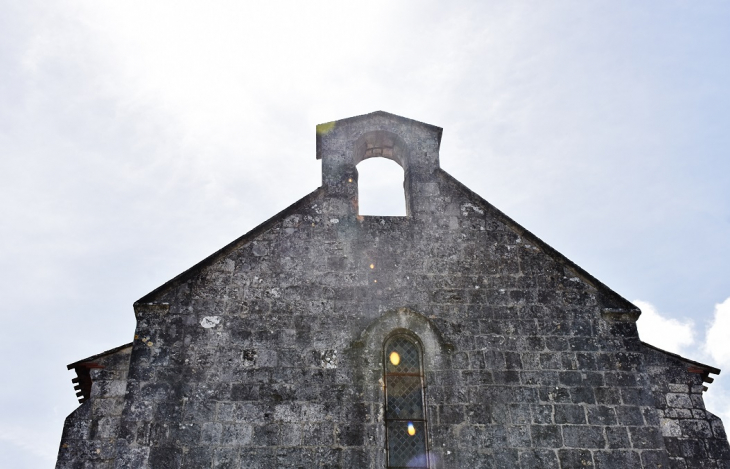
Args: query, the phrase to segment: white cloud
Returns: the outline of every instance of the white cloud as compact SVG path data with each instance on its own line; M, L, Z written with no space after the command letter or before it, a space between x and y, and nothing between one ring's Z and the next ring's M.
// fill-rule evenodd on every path
M51 463L56 459L58 449L57 442L59 438L57 430L53 428L42 429L38 428L30 428L13 425L0 424L0 442L6 442L21 451L27 452L35 455L41 460Z
M655 346L673 353L681 353L683 349L691 346L694 342L694 323L690 320L681 321L676 319L665 317L658 312L655 306L650 303L639 300L634 300L633 303L642 310L642 314L637 322L637 326L641 340Z
M632 302L643 311L637 324L640 336L643 341L668 351L681 354L693 360L699 360L711 366L721 368L730 366L730 297L723 302L715 305L714 317L706 331L704 341L695 342L695 325L690 319L679 320L666 317L659 313L654 305L644 301L636 300ZM730 387L725 376L712 376L715 380L708 388L708 392L703 395L707 409L722 419L724 423L730 422Z
M714 316L706 332L705 340L702 346L702 350L710 359L705 362L710 365L721 369L725 368L725 374L713 377L715 381L708 386L708 390L704 395L705 404L708 410L722 419L726 426L730 423L730 383L726 374L730 365L730 296L724 302L715 305Z
M718 377L713 376L715 380L712 384L708 386L708 391L703 394L703 396L707 410L717 416L721 418L726 428L728 428L730 421L730 390L728 384L725 379L727 377L716 376Z
M703 348L706 353L711 356L718 367L730 366L730 298L727 298L724 302L716 305L713 319L706 333L706 340Z

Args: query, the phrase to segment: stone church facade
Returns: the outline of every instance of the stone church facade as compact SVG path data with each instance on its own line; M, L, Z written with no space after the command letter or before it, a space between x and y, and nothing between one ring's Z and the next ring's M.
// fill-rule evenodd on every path
M440 128L380 111L317 126L317 157L321 162L323 186L133 304L137 321L134 342L69 365L82 404L66 419L56 469L87 468L386 468L415 467L435 469L560 468L730 468L730 447L721 420L705 410L702 392L720 370L641 343L635 324L641 311L439 168ZM369 157L386 157L403 166L407 217L359 216L357 163Z

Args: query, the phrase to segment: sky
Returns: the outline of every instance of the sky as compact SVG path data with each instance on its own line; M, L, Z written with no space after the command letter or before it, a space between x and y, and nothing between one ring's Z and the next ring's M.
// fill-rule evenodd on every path
M0 459L10 468L53 468L64 418L77 406L66 364L131 341L134 330L133 302L318 187L321 163L315 159L315 124L382 110L442 127L441 167L644 311L638 324L642 340L724 370L704 396L709 408L730 423L730 163L730 3L713 1L464 1L272 2L216 1L0 0L0 319L0 358L5 384L0 390ZM359 165L365 213L388 214L402 202L383 189L399 172L383 160Z

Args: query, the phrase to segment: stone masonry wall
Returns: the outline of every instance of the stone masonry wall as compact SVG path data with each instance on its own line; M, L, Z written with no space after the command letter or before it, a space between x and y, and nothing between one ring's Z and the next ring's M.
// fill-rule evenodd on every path
M135 344L120 456L133 458L117 467L133 467L148 461L151 467L344 467L383 468L385 456L381 355L358 347L362 332L386 313L408 306L454 347L447 351L424 347L432 468L544 467L666 467L666 454L634 324L604 320L597 288L544 253L539 246L488 215L488 207L469 199L441 175L437 193L443 203L443 215L424 220L401 218L337 218L318 210L322 203L315 197L261 234L155 300L170 304L167 313L141 314L137 335L150 337L156 345ZM427 364L441 360L439 369Z
M116 440L119 430L119 423L124 404L124 399L127 382L127 375L132 347L126 347L111 354L93 359L96 368L91 369L92 386L90 398L69 415L66 420L60 446L56 469L84 468L89 469L113 469L116 452Z
M730 448L722 421L716 416L706 410L702 396L703 390L703 382L701 372L697 367L671 354L646 347L646 361L660 419L660 425L670 459L672 469L699 468L730 468Z

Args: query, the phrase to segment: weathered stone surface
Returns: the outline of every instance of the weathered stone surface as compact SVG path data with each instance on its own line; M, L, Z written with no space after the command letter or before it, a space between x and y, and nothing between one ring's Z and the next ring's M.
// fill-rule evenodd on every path
M719 418L704 409L702 394L703 377L707 376L706 367L652 347L646 346L645 360L647 372L657 404L657 410L660 420L658 434L663 436L666 450L673 467L724 467L730 465L730 448L722 423ZM641 437L637 438L641 445Z
M119 435L121 417L123 409L130 355L132 348L131 344L89 360L92 383L90 398L66 418L56 467L63 468L79 467L112 468L116 457L116 442Z
M438 168L441 128L380 112L318 126L317 157L322 159L323 186L134 304L138 327L125 363L96 374L92 397L68 418L56 468L89 467L384 468L387 460L384 423L383 344L392 333L406 330L422 347L430 468L549 468L720 467L728 461L727 441L721 422L702 408L702 375L687 371L689 362L640 343L635 324L639 310ZM408 217L358 216L356 163L370 156L391 157L403 167Z

